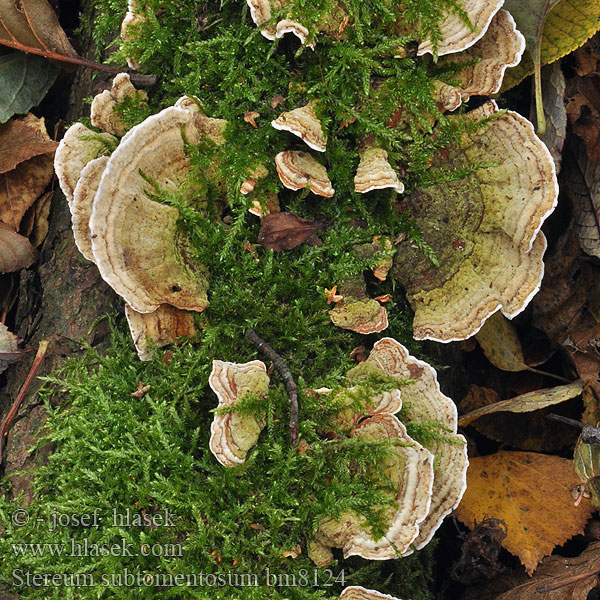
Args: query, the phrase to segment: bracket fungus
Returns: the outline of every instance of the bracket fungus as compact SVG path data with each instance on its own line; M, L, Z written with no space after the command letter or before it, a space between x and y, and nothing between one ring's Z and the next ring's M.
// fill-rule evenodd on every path
M345 408L339 415L344 424L354 426L349 437L363 436L371 440L399 440L402 446L394 448L394 455L382 465L382 470L397 491L395 508L387 514L388 529L381 539L375 540L364 527L364 518L351 512L342 514L339 519L325 518L321 520L309 549L309 556L319 565L327 564L332 558L330 547L342 548L345 557L359 555L368 559L385 560L410 554L414 548L419 549L428 543L446 515L457 506L466 488L466 472L468 464L465 438L457 433L457 412L454 403L441 392L434 369L424 362L412 357L402 345L392 338L384 338L375 344L367 360L348 372L348 379L357 380L374 371L399 380L399 394L404 405L403 418L412 424L430 425L435 422L440 428L440 434L423 447L408 435L405 427L395 415L400 408L399 397L392 394L378 398L367 414L348 414ZM328 389L315 390L327 394Z
M385 511L387 526L384 536L376 541L365 527L365 518L352 512L343 513L339 519L325 518L320 521L309 549L309 557L320 566L332 561L331 547L341 548L345 558L356 555L373 560L391 559L409 550L411 544L419 532L419 523L425 519L430 505L433 476L433 455L407 434L404 425L392 414L377 414L362 420L352 431L349 437L357 437L374 442L392 442L388 456L381 470L386 479L397 490L394 505Z
M315 194L325 197L332 197L335 193L324 166L320 163L311 155L305 152L297 151L283 151L276 155L275 160L276 168L281 181L286 188L296 191L310 186L310 190Z
M332 323L336 326L366 335L383 331L388 327L388 320L386 308L373 299L353 299L349 298L341 301L329 312Z
M366 286L362 274L354 276L346 278L340 288L340 294L342 298L329 313L332 323L339 327L363 334L380 333L388 327L388 320L386 308L374 299L367 297Z
M155 311L151 313L139 313L126 304L125 312L131 335L139 357L144 362L152 357L151 344L160 347L174 343L181 337L192 337L196 334L196 330L192 313L180 310L168 305L162 305Z
M266 23L272 20L272 9L279 10L287 4L286 0L247 0L253 22L261 28L261 34L267 39L272 40L281 38L287 33L293 33L299 39L302 44L314 49L315 43L313 42L306 44L309 33L308 29L300 23L288 18L283 19L275 23L270 23L262 27Z
M312 149L321 152L326 151L327 137L323 131L321 122L316 114L315 109L316 101L311 101L305 106L286 112L281 113L278 118L272 121L272 126L276 129L290 132L299 137Z
M219 462L226 467L233 467L244 463L248 452L256 443L261 432L266 423L266 413L262 415L249 414L234 411L216 414L211 425L210 450ZM218 397L219 403L218 408L231 408L249 395L260 397L266 397L270 380L267 374L265 365L262 361L256 360L241 364L214 360L212 370L209 379L209 385Z
M477 168L464 178L418 190L404 202L439 260L439 268L407 241L398 245L391 274L406 288L408 299L415 312L413 327L415 338L446 342L465 339L475 334L490 315L499 310L510 319L523 311L540 286L543 274L542 257L546 247L545 237L540 231L543 222L556 206L558 191L554 163L547 148L536 136L532 125L527 119L511 111L499 114L495 102L489 102L478 109L458 118L473 120L491 118L473 133L463 135L459 143L450 147L436 159L434 166L449 169L472 168L482 164L493 165Z
M396 173L388 161L388 154L383 148L371 147L367 147L360 151L360 160L354 180L354 188L357 193L367 193L373 190L389 188L393 188L399 193L404 192L404 185L399 181Z
M67 130L56 151L54 162L55 171L62 191L69 202L73 200L73 193L82 170L90 161L108 153L108 149L116 145L118 139L107 133L96 133L81 123L76 123Z
M339 600L401 600L393 596L359 586L349 586L344 589L341 594Z
M430 40L425 40L419 45L417 53L420 56L427 53L434 54L435 50L439 56L463 51L477 42L486 32L493 17L504 4L504 0L462 0L459 4L470 22L466 22L458 12L448 12L440 25L440 34L441 38L436 49Z
M80 175L74 190L72 200L69 204L71 214L73 231L75 244L83 256L90 261L95 262L92 249L92 240L89 225L93 202L96 193L104 170L108 161L108 156L102 156L92 160L81 170Z
M424 424L434 422L443 426L442 439L429 442L424 445L435 457L431 504L427 517L420 523L418 535L413 542L415 549L421 549L429 542L445 517L459 504L467 485L466 474L468 463L466 441L462 435L457 434L458 419L456 406L453 401L441 392L436 372L430 365L411 356L405 347L392 338L384 338L375 343L366 363L375 365L387 375L409 382L401 387L401 395L405 407L406 417L411 423Z
M125 42L137 39L138 35L136 29L140 25L148 20L140 11L140 2L137 0L128 0L128 10L121 24L121 39ZM141 65L137 56L127 56L126 60L129 67L134 70L139 69Z
M161 304L168 304L184 310L203 311L208 305L207 295L208 277L206 268L192 259L188 252L186 241L178 231L177 224L179 213L176 208L153 201L149 196L157 191L154 185L166 191L177 191L184 182L191 166L185 152L183 134L190 144L197 143L203 135L218 144L223 141L224 120L207 118L190 98L182 98L176 105L148 118L128 132L110 158L104 171L94 200L90 223L93 255L103 278L134 310L144 313L154 312ZM191 197L195 190L188 190Z
M137 96L141 101L147 100L147 94L142 90L138 91L133 85L130 80L130 76L125 73L119 73L114 77L111 90L106 90L95 96L92 102L90 115L92 124L106 132L116 136L121 137L126 133L129 128L115 110L116 106L127 98L133 98Z
M500 90L506 69L517 65L520 61L525 48L525 37L517 30L515 21L508 11L500 10L494 16L484 36L475 44L460 54L445 57L439 60L440 66L467 64L465 68L456 73L454 77L459 83L456 87L437 82L438 103L443 110L455 110L462 102L474 95L488 96L496 93Z

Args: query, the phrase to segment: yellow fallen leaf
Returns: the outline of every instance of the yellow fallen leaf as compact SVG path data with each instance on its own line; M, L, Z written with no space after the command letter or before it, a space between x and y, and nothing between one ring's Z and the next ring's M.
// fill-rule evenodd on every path
M494 403L472 411L459 418L459 426L465 426L481 416L498 412L502 412L523 413L536 411L571 399L581 394L584 388L584 383L580 380L576 380L570 384L534 391L506 400Z
M571 491L579 482L573 468L573 461L554 456L524 452L503 452L488 456L471 458L467 475L467 489L460 504L455 513L459 520L469 527L487 518L499 518L508 525L507 535L502 542L503 547L520 559L530 576L542 558L550 554L555 546L562 544L575 535L581 533L592 511L589 501L585 500L575 507Z
M522 348L514 325L499 312L495 312L485 323L475 337L480 345L485 355L492 364L502 370L516 372L530 369L525 363Z
M562 0L547 15L544 26L541 49L541 65L549 64L568 54L582 45L600 29L600 2L596 0ZM527 52L518 66L507 70L501 93L515 86L523 79L534 72L534 65L531 57Z

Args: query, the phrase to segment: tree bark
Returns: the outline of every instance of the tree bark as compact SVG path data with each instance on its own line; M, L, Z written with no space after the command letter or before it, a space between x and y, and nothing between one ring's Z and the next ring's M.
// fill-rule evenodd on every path
M103 344L109 331L106 321L94 325L100 317L115 310L119 304L110 288L103 282L95 265L83 258L75 246L71 229L71 220L67 202L55 180L54 193L49 219L49 231L41 247L39 260L30 268L21 272L18 303L14 311L14 324L11 328L32 351L27 357L14 365L7 372L7 386L0 396L0 418L5 415L27 375L40 340L46 339L51 342L39 375L48 374L62 364L67 356L75 356L82 351L82 339L93 345ZM47 458L50 448L29 453L46 420L46 412L36 395L41 383L37 380L30 388L8 432L4 455L4 473L8 475L16 471L27 471ZM62 115L67 125L89 114L89 108L84 99L93 94L93 73L90 69L78 68L72 77L68 102L62 109ZM12 476L12 493L15 498L23 491L25 502L30 502L32 495L32 477L26 473ZM94 60L95 50L89 32L86 38L80 40L81 55ZM62 76L55 88L63 89L70 79ZM94 4L86 0L86 11L90 16ZM63 401L59 396L56 403Z

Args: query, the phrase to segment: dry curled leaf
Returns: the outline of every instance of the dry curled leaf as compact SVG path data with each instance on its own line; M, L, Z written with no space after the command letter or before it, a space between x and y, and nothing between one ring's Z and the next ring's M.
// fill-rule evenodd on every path
M566 82L560 63L556 63L547 66L542 69L542 93L546 126L546 130L542 138L549 150L555 162L557 173L561 171L562 151L566 137L567 127L567 116L564 101ZM529 120L535 121L535 111L533 105Z
M482 579L492 579L502 572L504 568L498 560L501 547L501 541L506 537L507 527L503 521L491 518L475 524L473 531L465 536L460 558L453 567L451 573L451 578L464 584L470 584Z
M583 553L575 557L549 556L542 561L533 577L521 575L500 578L479 587L471 588L463 600L587 600L591 591L598 583L598 574L600 570L600 542L594 542L587 547Z
M600 36L596 35L583 47L574 54L577 62L576 73L568 79L565 92L566 110L574 132L584 141L588 156L591 160L600 161L600 70L599 66L600 56Z
M471 458L467 474L467 489L459 506L455 512L460 521L472 529L474 523L487 518L496 518L504 521L508 526L507 536L501 543L508 551L517 556L531 576L542 558L550 554L555 546L562 544L575 535L581 533L592 511L590 503L584 499L578 507L574 506L571 489L579 483L573 469L573 461L553 456L535 453L502 451L489 456Z
M568 145L569 152L565 160L565 174L567 185L570 195L576 206L575 227L578 239L582 250L592 256L600 257L600 163L590 159L582 141L573 138Z
M600 507L600 448L597 444L583 443L580 438L576 445L574 453L574 469L581 481L581 489L578 491L582 494L585 492L590 496L591 502L596 508Z
M0 44L2 40L11 41L16 41L24 45L39 49L73 57L77 55L60 25L57 16L47 0L21 0L17 1L5 0L0 3Z
M5 273L15 271L30 266L34 261L36 257L36 252L27 239L17 233L4 223L0 222L0 273Z
M281 212L264 216L261 221L262 226L258 236L258 243L265 248L279 252L285 250L291 250L306 241L319 243L320 241L315 234L323 227L323 224L316 221L311 221L300 217L290 212Z
M13 119L0 126L0 173L5 173L12 170L19 164L36 156L53 153L58 144L48 137L44 124L44 119L39 119L30 113L23 119Z

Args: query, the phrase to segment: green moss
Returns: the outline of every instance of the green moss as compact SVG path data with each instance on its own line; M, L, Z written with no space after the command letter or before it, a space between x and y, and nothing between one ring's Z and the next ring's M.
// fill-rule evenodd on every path
M41 468L35 481L37 493L28 510L30 521L19 528L10 520L19 504L0 499L0 517L5 530L0 541L2 583L18 584L28 573L47 574L77 573L91 575L98 584L94 588L53 585L38 588L14 586L23 598L236 598L313 599L337 595L343 585L323 586L343 569L347 583L370 585L413 599L429 598L421 583L423 574L430 577L428 553L392 562L366 566L366 560L337 561L328 570L316 569L305 556L307 539L321 518L353 510L365 515L372 527L379 531L384 509L389 505L388 482L377 475L377 465L386 459L389 445L359 439L321 440L316 426L324 417L323 402L310 394L301 394L301 435L309 444L305 453L294 452L289 445L287 426L288 400L282 385L272 385L267 401L268 426L243 466L231 470L218 465L208 450L212 410L217 400L207 385L212 353L207 347L186 345L175 348L168 366L159 357L148 363L136 362L128 334L114 329L110 353L102 357L90 348L84 360L68 360L61 372L51 377L43 396L48 399L58 392L69 395L69 407L54 411L48 402L47 436L38 444L53 443L49 465ZM192 587L155 585L112 586L111 573L124 575L125 571L136 574L174 577L201 573L227 577L256 572L261 587ZM53 513L73 515L92 514L97 509L97 527L63 523L52 531ZM310 584L293 587L264 586L266 570L300 580L309 576ZM30 549L22 555L14 544L65 544L63 555L34 555ZM165 515L167 510L174 527L127 526L144 513ZM73 549L81 554L86 540L89 549L122 544L135 556L121 556L121 549L98 556L69 556ZM302 545L303 553L298 559L283 558L283 551ZM141 399L131 397L139 382L151 386ZM151 548L171 556L140 556ZM123 522L112 512L130 516ZM323 585L312 587L314 577Z
M409 311L393 280L377 282L368 270L393 250L362 256L353 250L360 244L372 244L373 236L408 236L430 261L436 259L409 215L398 209L395 191L378 191L363 197L352 190L359 146L367 137L385 148L408 191L463 174L431 169L436 157L468 127L440 115L432 99L433 78L451 80L452 70L443 71L431 58L393 58L399 49L425 37L437 41L437 25L444 10L460 11L456 0L349 0L345 4L352 21L340 42L317 32L318 24L336 8L333 0L293 0L289 10L302 15L318 41L315 51L302 49L294 38L268 43L251 21L245 1L146 0L139 37L111 55L111 62L122 64L125 54L138 56L146 71L160 75L147 108L135 99L121 104L119 113L131 126L185 94L196 96L206 114L229 121L221 147L207 140L187 148L192 166L189 179L177 194L168 194L156 187L154 199L178 207L180 234L188 255L210 270L209 308L195 318L200 332L195 344L176 347L169 362L160 351L149 363L138 362L122 323L115 329L109 354L102 356L90 349L83 360L68 360L63 370L51 378L46 394L49 417L46 440L55 446L48 465L39 471L29 522L20 528L10 522L16 504L0 499L2 580L12 587L15 573L83 573L108 578L109 586L15 588L23 598L107 598L316 599L338 595L343 582L333 580L343 568L347 584L359 584L413 600L430 598L432 545L408 558L387 562L339 559L329 570L315 570L306 557L306 542L323 516L338 518L345 510L363 514L374 531L382 531L382 516L389 504L389 484L376 468L389 456L389 446L360 439L323 440L321 435L344 410L365 408L375 390L392 389L390 379L361 367L348 374L351 349L366 342L364 337L332 326L323 289L363 275L369 296L390 293L388 334L414 350ZM309 444L306 453L295 452L289 445L287 395L275 375L267 398L249 394L234 410L267 414L267 426L243 467L228 470L217 463L207 449L216 398L207 385L212 359L246 363L258 354L243 336L248 326L273 345L288 364L300 387L300 435ZM293 108L317 98L317 111L329 136L327 151L321 156L336 190L334 200L283 190L272 161L276 152L303 146L295 136L271 128L270 122L283 110ZM255 244L261 223L246 210L254 199L263 200L269 192L278 192L283 209L323 223L320 246L305 245L277 254ZM109 574L131 573L179 575L193 573L217 575L255 574L264 585L266 568L309 584L292 587L193 587L112 585ZM124 539L138 556L101 555L92 557L18 555L14 543L84 543L112 544ZM109 47L125 11L123 0L99 0L92 33L101 51ZM174 527L126 527L112 521L113 509L120 514L165 513L175 514ZM102 519L98 528L71 524L48 531L52 513L90 514L97 508ZM240 183L260 164L270 171L248 198L239 194ZM155 544L181 551L181 556L140 556L140 551ZM425 440L444 435L434 423L408 431ZM67 409L53 410L50 400L59 392L69 400ZM328 402L308 390L323 386L333 388ZM282 552L300 545L304 551L298 559L284 558ZM151 387L140 400L130 397L140 382ZM246 111L258 111L255 129L243 119Z

